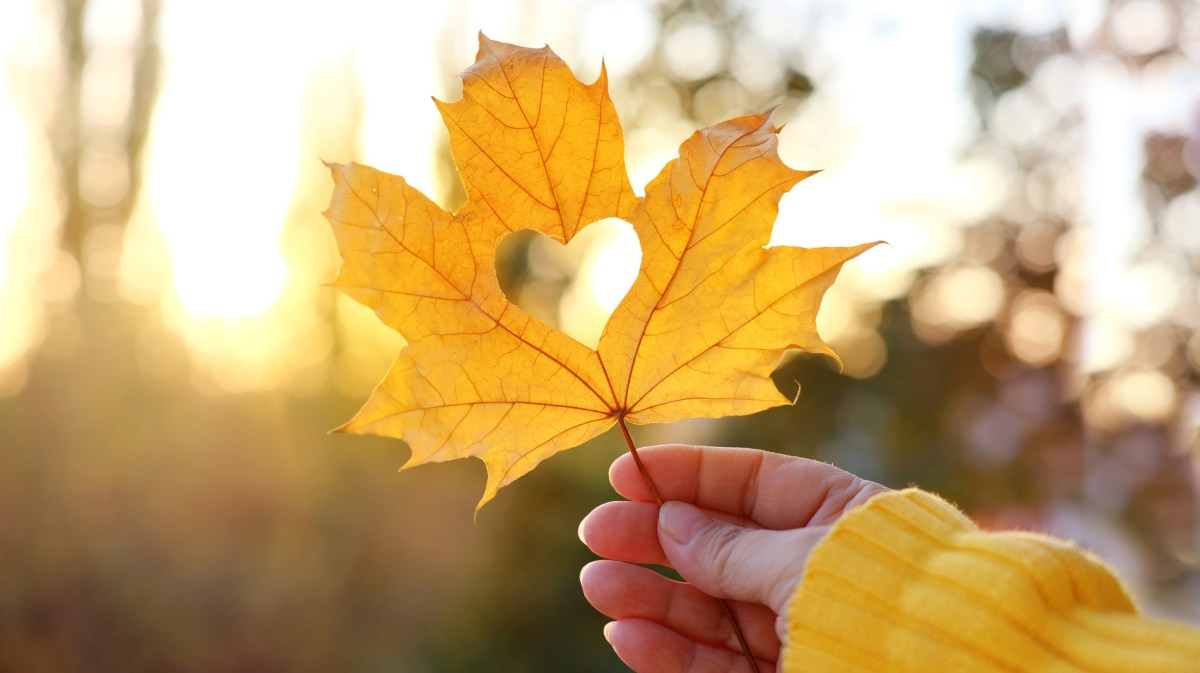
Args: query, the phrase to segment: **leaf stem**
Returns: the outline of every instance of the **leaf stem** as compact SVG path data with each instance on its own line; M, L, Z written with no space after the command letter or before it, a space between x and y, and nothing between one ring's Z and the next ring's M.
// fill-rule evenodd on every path
M623 415L617 417L617 419L621 430L629 450L644 481L648 489L658 505L663 506L664 500L660 494L640 457L624 420Z
M648 489L659 506L663 505L664 501L639 455L624 419L624 414L618 414L617 421L630 453ZM735 635L744 656L749 664L752 673L760 673L756 660L751 651L740 626L729 602L722 598L717 598L726 617L732 626Z

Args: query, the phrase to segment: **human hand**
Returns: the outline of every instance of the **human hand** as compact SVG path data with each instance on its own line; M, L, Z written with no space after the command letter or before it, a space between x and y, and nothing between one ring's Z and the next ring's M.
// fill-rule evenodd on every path
M810 551L842 514L886 488L820 462L750 449L670 445L639 449L640 456L666 504L659 509L629 454L619 457L610 468L610 482L627 501L608 502L594 509L580 525L580 537L593 552L607 559L587 564L580 577L585 597L599 611L615 620L606 627L605 635L621 659L638 673L750 671L719 599L727 599L761 671L775 670L787 626L782 614L801 577ZM673 567L688 583L674 582L650 570L633 564L655 564Z

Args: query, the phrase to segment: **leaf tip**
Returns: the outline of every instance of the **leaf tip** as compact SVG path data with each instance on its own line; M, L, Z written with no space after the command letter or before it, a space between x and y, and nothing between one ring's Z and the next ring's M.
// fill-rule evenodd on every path
M593 87L600 86L603 91L607 92L607 86L608 78L606 64L605 60L602 58L600 67L600 71L596 79L591 86Z
M828 345L822 344L823 347L820 352L832 358L837 363L837 370L839 374L844 373L844 363L841 357L830 347Z
M477 524L480 511L482 510L485 505L493 499L497 492L497 490L493 490L490 488L485 489L485 493L477 504L473 512L473 523Z
M410 469L429 462L427 461L418 459L415 452L409 456L408 460L398 468L398 472L404 472Z
M766 109L760 116L764 121L765 124L769 124L773 133L778 134L784 127L787 123L776 125L775 122L774 116L779 107L777 104Z
M477 61L481 59L485 50L493 45L495 41L488 37L481 29L477 33L478 51L476 57Z
M323 158L317 159L328 169L334 173L347 171L353 164L353 162L346 162L330 161Z
M359 414L356 415L342 424L328 431L327 435L342 434L348 434L361 435L372 434L366 428L365 424L359 421Z
M890 242L883 240L877 240L870 242L861 244L849 248L853 253L845 260L850 262L850 259L856 258L864 253L881 245L892 247Z

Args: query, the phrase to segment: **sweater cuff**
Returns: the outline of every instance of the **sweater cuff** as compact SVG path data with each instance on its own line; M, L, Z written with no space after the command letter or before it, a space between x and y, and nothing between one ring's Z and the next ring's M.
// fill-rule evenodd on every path
M789 632L783 657L785 673L831 671L1118 671L1195 671L1200 665L1200 632L1182 625L1139 618L1127 593L1101 560L1065 541L1022 532L984 533L952 505L926 492L913 489L882 493L843 516L814 550L786 614Z

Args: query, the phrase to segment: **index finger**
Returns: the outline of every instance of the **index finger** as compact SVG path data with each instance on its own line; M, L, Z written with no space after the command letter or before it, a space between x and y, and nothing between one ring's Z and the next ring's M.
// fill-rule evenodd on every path
M812 460L752 449L682 445L662 445L638 449L638 454L663 499L685 501L705 509L752 521L765 528L784 529L832 523L843 511L883 488L830 465ZM630 454L623 454L610 467L610 481L619 494L631 500L653 503L653 498Z

